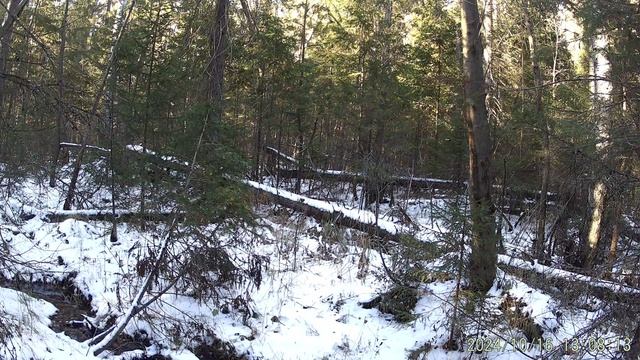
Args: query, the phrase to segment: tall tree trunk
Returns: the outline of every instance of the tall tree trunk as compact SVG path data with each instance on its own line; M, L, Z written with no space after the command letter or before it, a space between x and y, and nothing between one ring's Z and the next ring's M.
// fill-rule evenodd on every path
M543 83L542 73L539 65L536 39L529 9L530 4L530 0L525 0L523 10L527 35L528 46L534 80L535 96L535 108L536 118L542 126L543 148L542 178L541 189L541 193L539 203L539 211L538 215L536 237L533 248L534 252L534 257L541 260L544 258L544 246L546 230L547 196L549 185L550 159L549 126L547 118L544 112L543 97L542 87Z
M618 244L620 236L620 218L622 214L622 205L619 199L615 199L614 202L614 208L612 222L613 222L612 229L611 240L609 246L609 250L607 258L607 271L604 277L610 278L613 267L617 256L617 252Z
M256 115L254 133L254 167L252 172L255 180L261 183L261 155L263 147L263 127L264 105L264 100L266 91L265 86L265 81L264 77L265 75L264 68L259 67L256 88L256 92L258 100L257 112Z
M305 108L307 104L306 96L301 94L300 102L296 111L296 127L298 134L296 141L296 145L295 156L298 160L298 173L302 172L305 160L304 151L304 136L303 123L305 115ZM302 28L300 34L300 78L297 82L301 92L304 92L305 73L304 69L306 57L307 45L307 21L309 14L309 1L305 0L302 18ZM301 176L296 177L295 193L300 193L300 188L302 184Z
M605 60L603 55L598 54L598 47L603 45L598 43L602 40L607 40L603 37L596 38L592 37L590 47L591 54L590 59L590 69L591 75L595 78L591 83L591 88L593 103L592 108L594 112L597 126L599 130L599 134L600 141L596 146L601 153L601 157L603 161L607 161L607 149L610 138L607 127L602 121L603 118L601 102L608 97L609 93L606 85L601 83L597 78L603 75L602 73ZM594 206L592 212L588 236L582 256L582 266L587 269L591 268L596 257L599 243L602 232L606 196L608 191L606 183L606 175L597 174L599 177L594 187L593 192Z
M209 79L209 87L208 98L211 108L208 113L209 126L212 130L211 137L212 141L217 142L218 138L218 128L223 119L224 107L224 75L227 46L228 26L228 12L229 0L217 0L215 11L215 19L209 36L211 55L207 71Z
M376 219L379 212L379 207L385 186L383 179L383 156L386 122L390 121L388 114L388 107L393 103L389 89L392 81L391 66L391 36L393 8L393 0L386 0L383 4L384 17L380 25L379 36L382 42L380 54L378 59L380 63L371 73L371 85L376 88L371 90L379 97L369 106L373 106L367 118L372 122L368 134L367 168L367 180L363 186L363 196L366 206L375 204Z
M304 162L304 143L303 120L306 105L306 100L302 100L305 104L299 104L296 113L296 119L297 135L295 156L299 160L298 169L299 174L303 171L302 167ZM299 84L301 91L305 81L305 72L304 70L306 53L307 33L307 22L309 7L308 1L305 0L303 14L303 23L301 31L301 35L300 44L301 48L300 55L300 75ZM295 192L300 194L301 188L301 177L298 175L295 185Z
M154 71L158 30L158 26L160 18L162 6L162 3L159 3L156 13L155 20L153 25L149 66L149 72L146 86L145 97L145 108L142 143L143 151L146 153L148 138L148 122L149 124L151 106L150 102L151 98L152 82ZM146 189L145 182L142 182L140 196L140 212L144 214L146 207L145 208Z
M113 244L118 241L117 229L116 204L117 199L114 164L115 164L114 158L115 154L114 146L115 130L115 122L114 103L117 95L116 92L117 76L114 71L108 80L107 105L106 103L107 116L109 120L109 158L109 173L111 197L112 225L110 236L110 240ZM142 223L143 230L145 225Z
M64 73L64 58L66 47L66 37L68 18L69 0L65 0L62 24L60 31L60 42L57 73L58 72L58 110L56 122L56 141L53 147L53 155L51 163L49 182L49 186L53 188L56 184L56 170L61 152L60 143L62 142L64 122L64 94L65 90Z
M258 32L258 27L256 21L252 15L248 4L246 0L240 0L242 10L247 22L251 28L252 29L254 37Z
M8 67L8 58L10 53L14 30L14 25L27 4L29 0L10 0L9 6L5 15L5 17L0 28L0 127L6 129L4 121L3 110L4 112L5 82Z
M598 181L594 187L593 191L594 207L592 214L584 255L583 267L587 268L591 268L597 253L598 246L601 235L604 217L606 192L607 194L607 188L603 181Z
M97 90L89 116L89 119L92 120L96 118L100 104L104 94L106 86L112 67L115 63L117 46L127 25L136 2L136 0L131 0L130 4L125 16L125 8L123 5L120 15L122 22L113 42L110 55L99 86ZM82 146L75 160L71 178L63 207L64 210L70 210L74 201L79 175L85 152L87 143L87 134L81 135L82 141Z
M552 71L552 87L551 91L552 99L552 105L556 100L556 92L557 86L556 82L558 73L558 63L559 49L561 38L560 28L558 15L557 12L554 16L554 32L555 38ZM559 229L558 224L561 219L558 216L550 231L552 232L547 236L548 244L545 261L549 262L553 255L557 244L553 233ZM550 161L544 165L548 167L550 172L551 163L550 159L551 155L550 148L549 139L551 135L551 126L547 117L545 117L545 123L547 130L545 137L546 142L544 145L546 151L545 154L545 159ZM546 220L546 201L547 195L543 188L542 191L545 195L545 222ZM550 113L548 116L553 117ZM544 178L543 180L543 186L544 184ZM547 185L547 191L548 189L548 183ZM559 194L562 191L558 191Z
M477 0L461 0L461 16L464 81L464 115L467 126L467 134L469 150L469 190L472 226L471 253L469 273L471 289L480 292L487 292L492 286L496 273L497 252L495 226L493 216L494 211L491 200L491 187L492 183L491 166L491 145L489 127L485 102L485 82L483 68L483 47L480 35L480 24Z

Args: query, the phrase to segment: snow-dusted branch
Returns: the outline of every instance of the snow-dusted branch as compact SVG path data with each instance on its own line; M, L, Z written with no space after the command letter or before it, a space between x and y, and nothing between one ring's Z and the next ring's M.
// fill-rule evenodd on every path
M86 146L85 144L85 148L89 150L93 150L104 153L111 153L110 149L105 148L93 145L91 145L87 144ZM66 142L62 142L58 145L63 148L65 147L68 148L76 148L80 149L84 146L81 144Z
M109 347L123 330L132 318L147 307L159 297L155 296L150 301L142 302L145 296L150 288L153 281L159 272L160 266L165 259L169 246L171 238L177 222L174 218L163 239L160 251L154 267L144 280L142 285L135 296L132 304L126 312L121 316L113 327L108 330L107 334L103 336L104 333L94 338L90 343L92 346L94 356L97 356ZM165 292L175 284L175 281L165 287L161 294Z

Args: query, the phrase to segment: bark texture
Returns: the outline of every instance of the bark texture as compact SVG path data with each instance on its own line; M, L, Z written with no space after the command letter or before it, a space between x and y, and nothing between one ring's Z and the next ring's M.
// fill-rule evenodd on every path
M593 191L594 207L592 214L591 222L586 245L587 245L584 254L584 268L591 268L596 257L602 230L602 224L604 219L605 205L605 200L607 189L603 181L599 181L595 186Z
M207 70L209 85L208 98L211 109L208 113L208 117L209 125L212 130L211 139L216 142L218 135L216 129L222 120L224 104L224 74L227 45L228 19L228 10L229 0L218 0L216 4L214 22L209 37L211 53L211 58Z
M480 24L477 0L461 0L461 14L464 86L464 116L467 126L467 135L469 151L469 190L472 225L471 253L469 271L470 285L472 290L479 292L486 292L491 288L496 274L497 251L495 226L493 216L493 206L491 200L492 177L491 170L491 145L489 127L485 102L485 82L483 68L483 47L480 35Z
M544 110L542 86L543 82L542 74L538 58L537 44L533 25L529 9L530 5L530 0L524 1L524 12L529 52L534 80L535 104L535 117L541 125L542 129L543 147L543 159L541 171L542 175L538 217L537 222L536 238L534 242L534 256L539 259L544 259L544 248L546 228L547 196L549 186L550 160L549 125Z
M8 68L8 59L10 54L12 41L14 32L14 26L29 0L10 0L7 12L0 28L0 121L0 125L5 125L3 118L5 87L6 79Z

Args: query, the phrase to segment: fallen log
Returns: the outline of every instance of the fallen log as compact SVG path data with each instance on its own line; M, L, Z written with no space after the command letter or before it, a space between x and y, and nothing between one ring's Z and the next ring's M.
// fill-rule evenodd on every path
M352 228L389 241L399 242L402 236L409 235L409 230L388 220L378 218L371 212L366 210L350 209L330 202L314 199L248 180L241 181L253 189L269 196L272 200L280 205L314 218L319 221L328 221L340 226ZM550 267L533 262L500 254L498 258L499 265L503 270L518 275L526 274L538 277L546 281L553 282L564 288L574 287L576 282L588 289L589 294L608 301L616 301L632 303L640 303L640 289L635 288L609 281ZM98 219L113 215L110 210L100 211L93 210L63 211L58 210L45 214L45 218L53 219L66 217L71 219L75 216ZM176 165L176 169L190 169L190 164L171 157L161 157L154 152L146 149L144 154ZM125 210L119 210L115 213L119 216L154 216L154 213L146 214L132 213ZM142 148L127 146L130 151L142 152ZM171 214L155 213L165 220ZM446 183L448 180L434 179ZM344 174L342 171L335 174Z
M386 240L398 242L403 235L409 235L409 230L388 220L375 219L374 214L368 211L345 208L329 202L313 199L251 181L245 180L246 184L259 191L268 195L275 202L284 207L297 211L321 221L330 221L338 225L355 229ZM623 302L640 303L640 289L609 281L550 267L505 255L498 255L499 266L505 271L520 277L524 274L531 277L536 277L546 282L551 282L563 288L575 287L577 283L587 289L588 293L604 300Z
M265 151L270 154L296 167L295 169L281 168L277 169L278 175L284 178L319 179L340 182L350 182L363 183L367 180L365 174L339 170L325 170L303 165L296 159L272 147L265 146ZM467 185L463 182L431 178L420 178L408 176L394 176L385 180L389 185L408 186L414 186L419 188L438 189L445 189L449 190L456 189L464 189Z
M190 166L188 162L179 160L172 156L166 156L158 154L156 152L144 147L141 145L128 145L124 148L132 153L143 157L156 165L160 166L167 169L175 170L183 172L188 172L191 170Z
M272 155L288 163L297 167L301 166L300 165L298 161L294 158L274 148L269 146L265 146L265 150L267 153ZM310 168L306 166L302 166L302 168L308 169Z
M279 177L287 179L317 179L336 182L345 182L363 184L367 179L366 174L337 170L327 170L314 168L307 166L302 166L302 169L278 168L276 170ZM423 189L450 190L464 191L467 186L466 182L445 179L405 176L391 176L384 181L390 185ZM505 190L505 196L518 199L531 199L536 200L540 198L540 192L521 189L508 189ZM279 158L292 165L298 166L299 162L294 158L271 147L265 147L267 153ZM547 193L547 201L556 201L557 195L553 193ZM498 185L493 185L496 189L501 191L502 187Z
M29 220L35 217L40 217L43 221L52 223L57 222L62 222L69 219L73 219L87 221L111 221L115 219L123 222L138 221L158 221L162 222L172 220L175 214L170 212L142 212L120 209L116 209L115 213L111 210L46 210L35 213L30 213L26 212L21 214L20 218L24 220ZM179 220L184 218L184 214L178 214Z
M278 204L285 207L302 213L319 221L335 223L337 225L355 229L386 240L398 242L402 234L408 234L408 230L401 226L387 220L381 219L376 219L375 214L367 210L351 209L346 208L337 204L310 198L248 180L242 181L258 192L265 194Z
M189 171L189 164L185 162L177 160L176 158L169 156L162 156L153 151L143 147L142 145L126 145L124 149L136 157L143 158L147 161L155 165L166 169L177 170L182 172ZM84 149L95 151L104 154L109 154L112 150L93 145L86 145ZM59 143L60 147L75 149L80 149L84 146L80 144L65 142Z
M301 170L281 168L277 170L279 177L287 179L297 178L306 179L319 179L327 181L356 183L361 184L366 181L366 176L362 174L343 171L314 169L305 169ZM466 183L449 180L430 178L419 178L398 176L394 176L385 182L390 185L425 189L448 190L462 190L466 188Z
M583 287L588 290L588 294L595 296L606 301L613 301L640 304L640 289L614 282L572 272L547 266L534 262L529 261L500 254L498 257L498 266L504 271L521 278L534 278L548 284L551 283L562 289L570 289L578 287Z
M103 153L107 153L107 154L111 152L110 149L103 148L98 146L90 145L85 145L85 149L92 150ZM81 144L65 142L62 142L58 145L62 148L70 148L79 149L83 148Z

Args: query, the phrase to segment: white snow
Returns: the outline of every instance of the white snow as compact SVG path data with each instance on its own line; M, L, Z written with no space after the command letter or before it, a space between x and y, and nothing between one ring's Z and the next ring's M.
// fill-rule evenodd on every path
M161 345L148 349L179 359L196 359L186 348L194 343L187 337L195 332L192 322L203 324L220 338L233 344L238 351L256 359L406 359L409 352L429 342L433 349L425 355L427 359L462 359L471 356L467 351L443 351L442 346L449 336L455 280L439 280L418 287L420 297L413 312L417 317L417 321L401 324L376 309L365 310L358 303L371 299L391 286L382 267L381 256L385 256L385 263L391 263L391 257L371 249L364 251L349 230L330 237L323 226L310 219L296 220L296 216L280 218L265 206L256 208L259 226L255 229L239 232L243 242L225 245L233 260L239 263L253 253L269 259L268 267L262 270L263 280L259 288L251 282L222 291L223 304L240 295L248 297L255 316L247 316L236 307L228 305L229 312L209 301L198 301L185 293L168 292L152 305L147 315L135 317L124 329L130 335L142 329ZM61 281L74 273L73 284L90 298L95 315L92 321L103 322L109 316L123 316L136 297L144 280L136 272L137 261L149 257L149 249L159 249L165 226L143 230L125 223L118 224L119 243L113 245L109 240L111 223L71 219L58 223L48 223L38 216L26 221L5 221L22 213L70 213L59 210L64 193L26 180L20 190L0 207L4 217L0 226L0 239L17 263L1 269L4 276L10 279L19 274L25 280ZM49 328L49 317L56 311L53 305L10 289L0 288L0 311L7 314L3 321L24 326L10 338L18 353L9 355L10 348L0 346L0 358L69 360L74 359L94 359L87 343L80 343ZM560 305L549 295L499 270L498 277L504 286L490 290L485 303L495 324L491 329L477 327L486 336L522 337L517 330L508 327L498 306L507 295L525 302L525 309L556 346L576 335L602 313ZM349 207L354 202L345 194L345 205L315 199L247 180L249 186L361 221L375 224L394 234L409 231L390 215L376 217L372 212ZM406 211L420 229L415 236L420 240L433 242L438 231L446 232L444 221L436 217L434 211L447 205L443 200L404 199ZM555 276L570 277L594 283L594 279L514 258L528 240L513 235L507 238L511 256L501 255L498 261ZM489 359L524 359L528 358L510 347L503 351L491 351L480 355ZM184 344L172 343L169 323L183 326ZM598 285L626 293L639 291L599 280ZM142 352L137 351L117 356L107 353L102 358L123 359ZM72 210L78 215L97 214L98 210ZM366 276L361 276L361 258L368 261ZM465 336L474 337L475 331L472 323L465 331ZM435 269L445 261L438 259L425 267ZM382 205L380 214L390 210L387 205ZM185 252L177 244L174 254ZM540 355L532 349L526 356ZM600 353L585 358L603 358ZM232 235L224 235L222 241L228 241ZM130 211L120 207L119 213Z
M109 153L111 150L106 148L100 147L98 146L85 144L84 146L86 148L93 149L103 152L105 152ZM67 142L61 142L60 145L65 146L80 148L84 147L82 144L73 143Z
M158 157L163 160L184 166L190 166L189 162L179 160L176 157L163 155L159 155L154 151L144 147L141 143L138 145L126 145L126 148L131 151L149 155Z
M297 202L301 202L307 205L330 212L337 212L345 217L369 224L375 224L386 231L392 234L397 234L401 232L409 232L401 226L396 224L389 220L377 218L373 212L367 210L363 210L355 208L348 208L331 202L314 199L270 186L249 180L243 180L243 182L252 187L266 191L270 193L278 195Z

